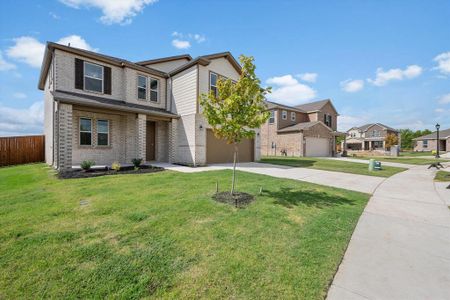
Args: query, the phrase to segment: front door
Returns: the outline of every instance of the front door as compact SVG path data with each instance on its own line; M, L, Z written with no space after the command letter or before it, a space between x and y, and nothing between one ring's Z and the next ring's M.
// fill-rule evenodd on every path
M155 160L155 122L149 121L147 121L146 130L146 160L149 161Z

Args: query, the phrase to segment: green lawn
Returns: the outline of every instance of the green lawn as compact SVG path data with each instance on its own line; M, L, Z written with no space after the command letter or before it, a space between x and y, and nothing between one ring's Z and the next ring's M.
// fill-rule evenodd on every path
M408 157L396 157L376 156L355 156L357 157L352 157L350 158L363 159L368 160L372 158L379 161L383 162L392 162L408 164L423 165L425 165L437 162L446 162L449 160L441 159L430 158Z
M436 181L440 181L445 182L450 181L450 171L438 171L435 176L434 180Z
M73 299L78 298L214 298L254 299L269 298L323 299L339 264L358 219L370 196L366 194L242 172L238 173L238 189L257 195L260 186L264 186L264 193L244 210L210 200L218 180L221 188L229 187L231 170L186 174L168 171L150 174L109 176L85 179L58 180L54 176L54 172L42 164L0 168L0 299L43 298Z
M407 157L424 156L432 156L432 155L431 151L418 152L416 151L402 151L401 153L400 151L400 156L403 157Z
M290 166L295 167L299 167L308 168L331 171L335 171L347 173L366 175L384 177L389 177L395 174L407 170L404 168L393 167L387 166L383 166L381 170L369 172L367 164L326 159L315 158L309 157L263 157L260 162L266 163Z

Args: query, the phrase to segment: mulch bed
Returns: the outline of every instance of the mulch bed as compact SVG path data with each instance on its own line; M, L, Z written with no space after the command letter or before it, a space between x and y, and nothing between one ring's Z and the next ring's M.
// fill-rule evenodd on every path
M242 192L234 192L236 193L232 194L229 192L220 192L213 195L213 199L219 202L229 204L239 208L243 208L250 204L254 200L254 196L250 194Z
M150 166L144 165L139 167L136 171L133 166L121 167L119 171L116 171L108 168L98 169L93 169L86 171L79 169L64 171L58 173L58 177L62 179L81 178L86 178L102 176L110 175L131 174L135 174L150 173L159 172L165 169L161 167Z

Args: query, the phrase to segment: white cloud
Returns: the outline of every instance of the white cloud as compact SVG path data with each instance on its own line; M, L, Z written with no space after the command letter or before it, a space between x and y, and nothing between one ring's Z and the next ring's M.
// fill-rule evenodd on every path
M0 136L24 135L27 134L38 134L43 132L43 122L44 114L43 101L33 103L30 107L22 109L7 107L0 105Z
M351 93L359 91L363 89L364 87L364 81L362 80L355 80L350 79L340 82L340 85L343 91Z
M187 49L191 47L191 45L189 41L185 40L174 39L173 41L172 39L172 45L178 49Z
M446 74L450 74L450 52L445 52L438 55L434 58L434 61L437 62L438 66L433 69L435 69L439 70L441 73Z
M145 8L145 6L150 5L158 1L156 0L59 0L64 4L70 7L78 9L84 7L88 8L93 7L101 10L103 14L99 20L103 23L109 25L116 23L124 25L131 23L133 18Z
M23 36L14 39L15 45L11 47L7 50L7 55L12 58L25 63L33 67L39 68L41 65L45 50L45 44L32 37L27 36ZM73 47L84 49L86 50L97 51L97 49L92 48L83 38L77 35L72 35L61 38L57 43L65 45L69 44Z
M272 93L268 94L267 97L268 99L276 102L283 103L289 105L297 105L303 103L316 97L316 91L307 85L300 83L291 75L283 75L285 76L273 77L268 79L265 83L276 86L272 88Z
M4 59L1 50L0 52L0 71L7 71L11 70L16 69L16 66L13 64L8 62Z
M342 115L341 115L340 115L338 119L338 130L341 131L346 131L353 127L360 126L367 123L367 117L363 116Z
M418 76L422 73L422 68L417 65L410 65L403 70L398 68L385 71L381 68L376 69L376 79L368 79L367 81L377 86L382 86L386 85L389 81L394 80L412 79Z
M60 16L59 16L56 14L52 12L49 12L49 14L53 19L57 20L61 19Z
M190 47L191 47L191 42L195 42L200 43L204 42L207 39L204 35L196 33L195 34L189 33L185 34L177 31L175 31L170 35L175 38L172 41L172 45L177 48L180 49L186 49Z
M19 92L15 92L17 93L13 93L13 97L19 99L23 99L27 98L27 95L25 93Z
M440 108L435 109L435 112L438 113L442 113L446 111L447 110Z
M301 74L297 74L299 75L295 76L304 81L313 83L316 82L318 75L317 73L303 73Z
M441 104L450 104L450 93L445 95L444 95L440 97L438 101L440 105Z

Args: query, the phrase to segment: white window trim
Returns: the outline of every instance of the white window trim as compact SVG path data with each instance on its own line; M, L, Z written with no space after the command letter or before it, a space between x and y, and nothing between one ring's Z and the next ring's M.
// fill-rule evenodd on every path
M269 120L269 124L271 124L275 123L275 112L276 111L272 110L270 112Z
M287 120L287 111L286 110L282 110L282 118L283 120Z
M98 64L93 63L86 61L84 61L83 64L83 87L84 91L103 94L104 92L104 67ZM102 72L102 78L100 79L86 75L86 64L88 64L100 67ZM102 84L102 90L101 92L93 90L86 89L86 78L90 78L96 80L101 80Z
M296 121L296 113L295 112L291 112L291 121Z
M148 84L150 93L148 93L149 95L149 101L156 103L160 102L159 101L159 91L160 83L159 79L154 78L150 77L149 78ZM157 93L157 100L155 101L151 100L151 92L153 91ZM156 89L152 89L151 86L151 81L154 80L157 82L157 87Z
M137 99L140 101L147 101L148 99L148 76L143 75L139 74L138 73L137 80ZM146 81L145 94L145 99L139 98L139 88L145 88L139 85L139 77L144 77Z
M92 133L93 129L92 118L84 117L80 117L79 120L79 145L82 146L92 147L93 146L92 139ZM89 133L91 134L90 143L91 144L87 145L81 144L81 133ZM81 119L90 120L91 126L90 131L82 131L81 128Z
M217 73L210 71L209 74L209 92L211 92L211 87L213 87L217 90L215 91L218 92L217 82L219 79L219 75ZM213 85L212 82L211 77L212 79L212 75L215 75L216 77L216 85Z
M106 119L98 119L96 120L97 136L97 146L103 147L107 147L110 146L110 121ZM98 142L98 135L99 133L103 134L107 134L107 144L105 145L99 145ZM107 122L107 132L100 132L99 129L98 123L99 121L103 121Z

